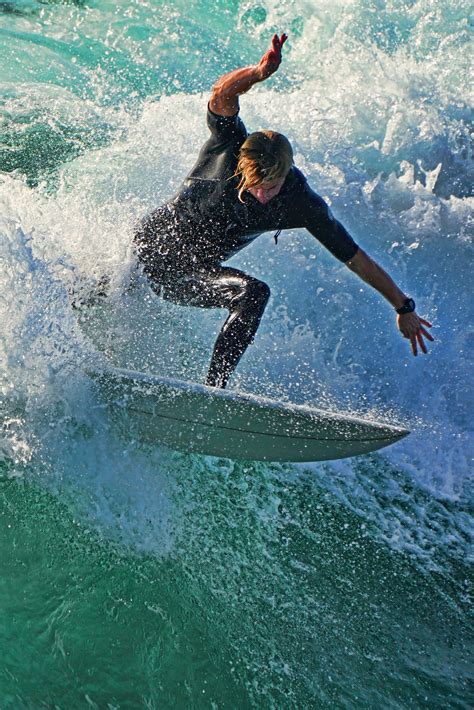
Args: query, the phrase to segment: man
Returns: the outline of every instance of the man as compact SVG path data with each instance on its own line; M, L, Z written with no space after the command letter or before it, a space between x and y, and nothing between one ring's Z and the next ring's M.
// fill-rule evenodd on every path
M360 249L342 225L331 214L326 204L308 185L305 177L294 165L291 145L284 136L273 131L264 131L248 134L239 116L239 96L274 73L281 62L281 51L287 36L273 36L272 45L257 65L238 69L220 78L213 87L208 109L207 120L211 135L202 148L197 161L175 198L140 221L135 238L138 256L154 290L164 298L179 304L208 308L228 308L229 314L216 340L206 381L209 386L224 387L256 332L269 297L269 289L266 284L236 269L221 265L265 231L276 230L275 240L282 229L304 227L340 260L387 299L397 311L398 326L403 336L410 340L413 354L417 355L418 347L426 354L425 339L434 340L425 327L432 326L416 314L414 301L401 291L385 271Z

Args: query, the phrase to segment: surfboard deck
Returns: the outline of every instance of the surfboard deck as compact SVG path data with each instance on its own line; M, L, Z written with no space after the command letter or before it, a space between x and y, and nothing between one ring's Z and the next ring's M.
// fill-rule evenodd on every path
M304 405L285 403L251 394L214 388L199 384L165 378L145 373L110 367L89 372L123 434L146 443L161 443L178 450L236 459L288 462L305 462L337 459L367 453L394 443L408 434L407 430L380 422L375 422L348 415L329 412Z

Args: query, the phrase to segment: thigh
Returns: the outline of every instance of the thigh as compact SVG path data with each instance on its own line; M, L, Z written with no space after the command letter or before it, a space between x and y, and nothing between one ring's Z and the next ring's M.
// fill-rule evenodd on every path
M187 305L205 308L224 308L231 309L233 304L245 294L250 284L254 279L243 272L233 268L214 265L208 269L204 268L180 276L163 284L162 296L167 300L183 305Z
M175 269L183 271L189 268L185 238L181 235L174 217L167 207L163 206L152 212L137 223L134 233L134 244L135 252L145 271L152 280L159 282L166 274Z

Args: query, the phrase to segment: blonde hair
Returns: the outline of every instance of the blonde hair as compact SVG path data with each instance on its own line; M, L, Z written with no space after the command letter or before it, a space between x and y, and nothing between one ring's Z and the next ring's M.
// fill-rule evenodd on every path
M269 182L287 175L293 163L293 150L287 138L282 134L269 130L265 130L252 133L248 136L240 148L238 164L234 176L241 177L237 187L239 200L243 202L242 196L245 191L264 182Z

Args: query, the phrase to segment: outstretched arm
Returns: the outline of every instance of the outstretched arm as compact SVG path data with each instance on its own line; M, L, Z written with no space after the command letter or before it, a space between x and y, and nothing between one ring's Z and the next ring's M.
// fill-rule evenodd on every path
M224 75L214 84L209 105L212 112L219 115L228 116L234 116L239 110L239 104L238 97L249 90L254 84L263 81L276 72L281 62L281 49L287 38L283 33L280 38L275 34L272 40L272 47L263 56L258 64L238 69Z
M396 309L402 307L407 297L398 287L388 274L372 259L361 249L359 248L354 257L347 262L347 266L362 279L382 294L391 304ZM418 355L418 345L423 353L427 353L427 349L423 338L433 341L434 339L424 326L431 328L431 324L420 317L414 311L403 315L397 315L397 326L404 337L410 340L413 355Z

